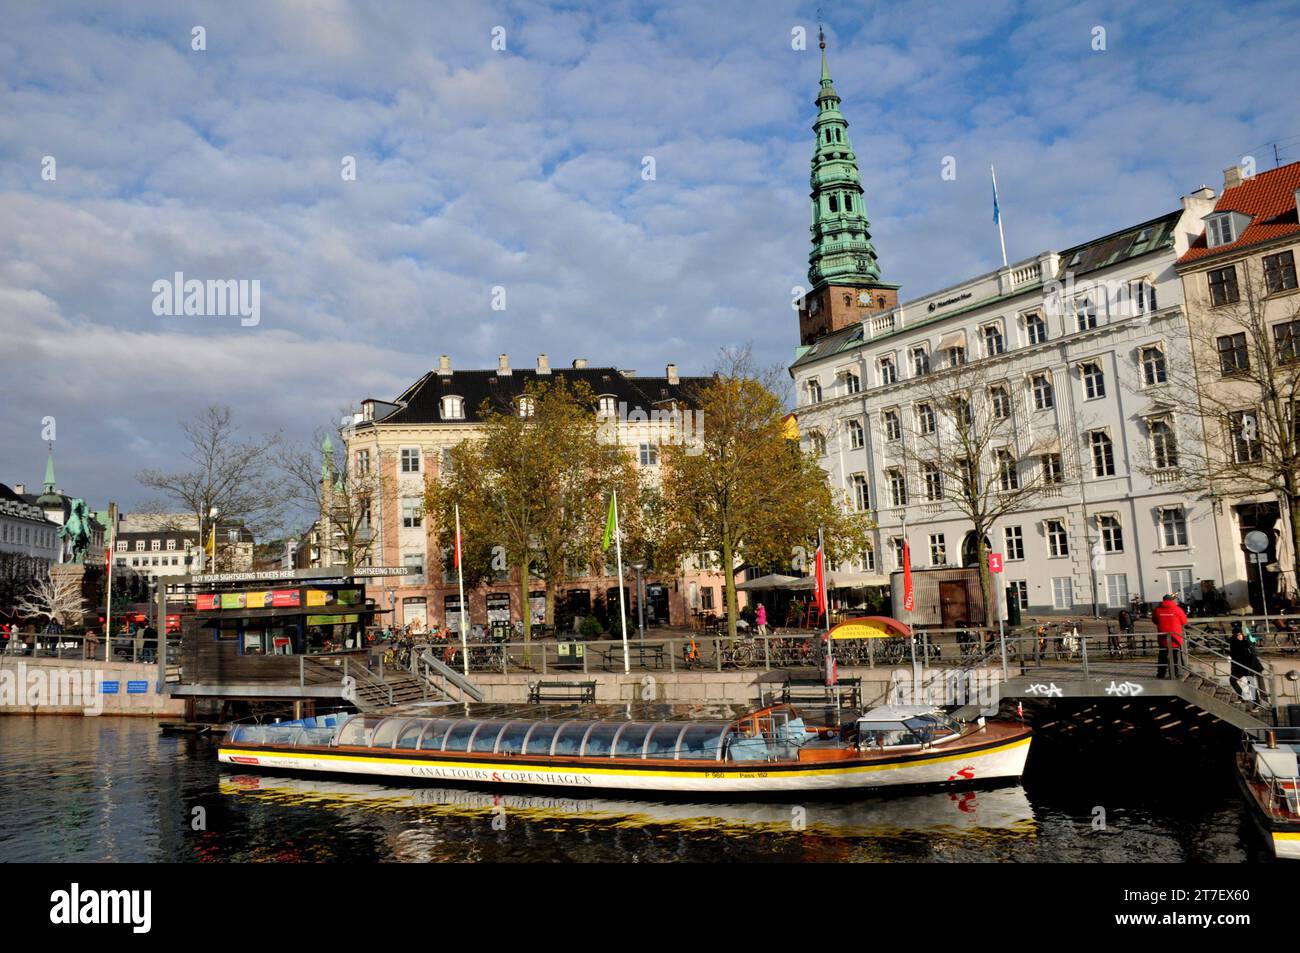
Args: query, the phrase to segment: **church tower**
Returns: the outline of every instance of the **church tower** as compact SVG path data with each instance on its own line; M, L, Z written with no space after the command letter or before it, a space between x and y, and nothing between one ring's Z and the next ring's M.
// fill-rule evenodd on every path
M871 314L888 310L896 306L898 285L882 282L875 250L872 244L856 159L848 135L848 124L840 110L840 97L834 90L826 58L824 33L819 29L821 56L820 90L816 100L818 115L814 125L815 145L810 179L812 208L811 227L813 249L810 255L808 277L811 287L799 309L800 343L807 346L824 335L856 323Z

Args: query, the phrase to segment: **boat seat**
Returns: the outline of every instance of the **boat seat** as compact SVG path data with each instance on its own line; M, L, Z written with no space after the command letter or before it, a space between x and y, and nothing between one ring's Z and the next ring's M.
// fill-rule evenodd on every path
M1300 773L1297 756L1294 750L1281 748L1272 749L1256 746L1256 768L1261 778L1267 779L1276 778L1285 779L1296 778Z
M768 747L766 740L760 737L733 737L730 741L727 749L730 760L735 761L763 761L767 759Z

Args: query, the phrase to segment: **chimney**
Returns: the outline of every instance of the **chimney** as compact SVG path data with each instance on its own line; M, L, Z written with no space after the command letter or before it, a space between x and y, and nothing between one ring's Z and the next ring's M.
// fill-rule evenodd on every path
M439 361L438 374L441 376L450 376L452 373L451 362L448 355L441 355Z
M19 483L14 485L14 492L19 495L23 495L25 492L25 484Z
M667 380L670 385L678 385L680 382L677 365L674 363L669 363L666 367L666 374Z
M511 376L511 371L507 354L500 354L498 361L498 376Z
M1224 170L1224 191L1240 186L1243 181L1242 175L1243 171L1242 167L1237 164Z
M583 358L575 358L572 363L573 369L583 369L587 367L587 359Z
M636 376L636 371L633 369L622 369L618 372L627 379L634 379Z
M540 354L537 359L537 366L536 373L539 375L547 375L551 374L548 356L544 354Z

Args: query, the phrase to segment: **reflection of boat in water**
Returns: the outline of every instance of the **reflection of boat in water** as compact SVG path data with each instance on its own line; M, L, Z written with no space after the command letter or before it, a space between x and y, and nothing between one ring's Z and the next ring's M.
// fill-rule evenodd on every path
M1300 859L1300 768L1298 764L1300 752L1300 729L1274 728L1246 732L1242 751L1236 757L1237 777L1253 819L1269 839L1275 856L1286 859Z
M354 774L460 782L723 795L837 791L925 785L954 785L1014 779L1022 774L1030 743L1030 729L1014 722L955 723L939 710L920 705L876 708L843 727L809 727L793 707L779 704L730 721L616 718L467 717L396 714L309 718L272 725L234 725L219 746L218 757L224 763L277 770Z
M567 819L610 823L622 827L670 826L732 830L737 833L792 830L798 809L799 828L813 834L843 837L871 837L903 832L955 833L985 831L1028 833L1034 830L1033 814L1024 790L1017 785L991 789L936 792L847 802L818 800L796 807L781 803L712 804L634 801L598 798L573 798L544 794L501 794L480 790L433 787L408 788L322 778L257 775L224 775L221 782L221 794L289 806L372 811L410 811L445 816L477 816L500 809L532 819L550 821Z

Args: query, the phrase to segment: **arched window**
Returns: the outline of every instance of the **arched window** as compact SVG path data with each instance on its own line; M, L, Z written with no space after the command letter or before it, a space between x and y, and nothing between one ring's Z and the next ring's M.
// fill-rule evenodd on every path
M1054 407L1054 390L1050 379L1045 373L1033 376L1032 383L1035 409L1040 410L1050 409Z
M809 435L809 448L816 456L824 456L826 453L826 439L824 435L817 431L811 431Z
M462 397L449 395L442 398L442 415L443 419L464 419L464 403Z
M831 194L828 198L829 211L832 213L838 213L838 204L836 194Z
M617 414L616 397L609 395L603 395L598 398L598 416L603 417L613 417Z

